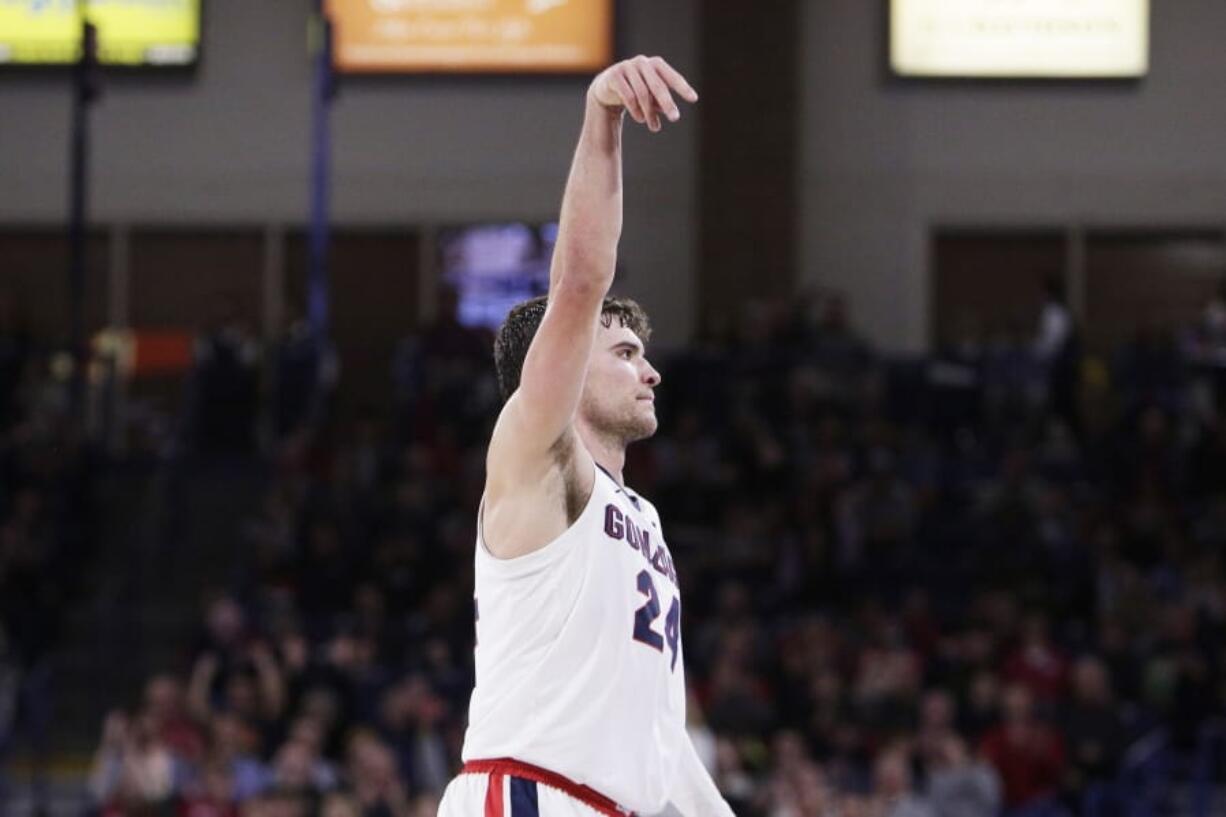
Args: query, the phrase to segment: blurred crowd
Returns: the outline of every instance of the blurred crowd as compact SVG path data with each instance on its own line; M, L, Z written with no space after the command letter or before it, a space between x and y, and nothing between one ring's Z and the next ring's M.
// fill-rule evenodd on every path
M629 450L627 481L658 505L682 581L691 737L738 815L745 817L961 817L1117 814L1147 794L1131 784L1186 772L1187 780L1224 779L1219 734L1226 695L1226 390L1219 366L1226 357L1226 300L1216 298L1193 327L1142 333L1107 358L1083 352L1074 320L1054 289L1032 335L970 338L921 359L884 358L854 333L838 295L750 303L735 322L712 322L688 348L649 355L662 370L660 434ZM334 354L307 341L281 350L298 395L283 404L311 408L277 420L270 482L259 513L232 525L251 558L229 586L216 588L202 611L200 633L181 665L150 679L139 701L108 716L90 780L100 815L403 817L431 814L458 763L472 673L472 554L486 440L498 407L487 333L445 317L402 344L393 370L393 411L370 409L340 421L329 408L336 383ZM5 545L30 513L4 492ZM196 427L230 444L248 437L197 413ZM241 344L212 354L242 372ZM202 390L232 388L203 374L205 354L194 380Z
M28 377L39 351L19 322L13 300L0 290L0 804L4 803L8 787L4 763L14 746L23 740L37 758L46 752L51 716L52 667L49 659L58 639L65 608L88 591L85 573L75 568L88 560L94 543L89 451L67 420L64 389L28 389Z

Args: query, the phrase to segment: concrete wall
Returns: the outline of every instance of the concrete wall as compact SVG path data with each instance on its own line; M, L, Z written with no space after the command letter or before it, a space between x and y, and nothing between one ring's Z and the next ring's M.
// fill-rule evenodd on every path
M1226 29L1226 5L1216 0L1153 1L1151 75L1135 84L950 83L906 82L885 76L885 0L810 0L802 22L802 159L800 279L842 288L850 294L856 323L891 349L919 349L929 340L927 231L936 225L1119 225L1215 226L1226 223L1226 100L1226 58L1222 57L1220 32Z
M302 1L206 0L203 62L192 77L125 76L112 79L95 114L93 220L145 224L253 224L305 222L308 205L310 66L306 51L307 7ZM338 224L403 224L491 219L547 219L555 216L581 117L585 79L355 78L346 80L334 112L334 212ZM622 258L626 279L619 289L642 299L655 315L664 342L685 338L691 323L689 291L694 270L694 174L697 131L692 118L655 139L635 131L627 137L627 213ZM69 95L67 75L0 75L0 223L59 223L66 214ZM698 0L624 0L620 41L624 53L662 53L684 71L696 68Z

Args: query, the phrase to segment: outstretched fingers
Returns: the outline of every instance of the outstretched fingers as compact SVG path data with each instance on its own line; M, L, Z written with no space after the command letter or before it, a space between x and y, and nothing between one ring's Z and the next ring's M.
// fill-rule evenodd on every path
M611 80L621 100L623 106L632 118L641 124L646 124L646 116L641 107L637 94L623 71L618 71L611 76Z
M651 60L645 57L639 57L636 61L636 66L639 70L651 94L655 110L661 112L671 121L676 122L680 117L680 113L673 99L667 84L662 77L656 64Z
M661 129L655 102L651 92L639 66L632 62L626 64L622 73L626 78L635 92L636 100L643 115L638 121L643 122L654 132Z
M650 59L659 74L672 89L688 102L693 103L698 100L698 94L682 75L661 57L655 57Z

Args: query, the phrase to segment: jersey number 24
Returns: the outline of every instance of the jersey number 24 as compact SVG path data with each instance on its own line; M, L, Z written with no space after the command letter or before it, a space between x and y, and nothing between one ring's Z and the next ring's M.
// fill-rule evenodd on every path
M655 631L652 626L661 613L660 601L650 573L645 568L637 576L637 590L647 597L647 602L635 612L633 638L661 652L666 640L671 654L670 672L675 670L680 638L680 610L679 599L674 597L665 618L663 635Z

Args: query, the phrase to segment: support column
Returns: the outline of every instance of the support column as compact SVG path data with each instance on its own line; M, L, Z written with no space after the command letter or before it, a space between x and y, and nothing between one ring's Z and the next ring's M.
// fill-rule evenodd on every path
M797 276L799 77L800 4L798 0L774 0L769 4L707 3L701 9L699 204L699 264L696 276L697 327L734 321L747 297L791 295Z

